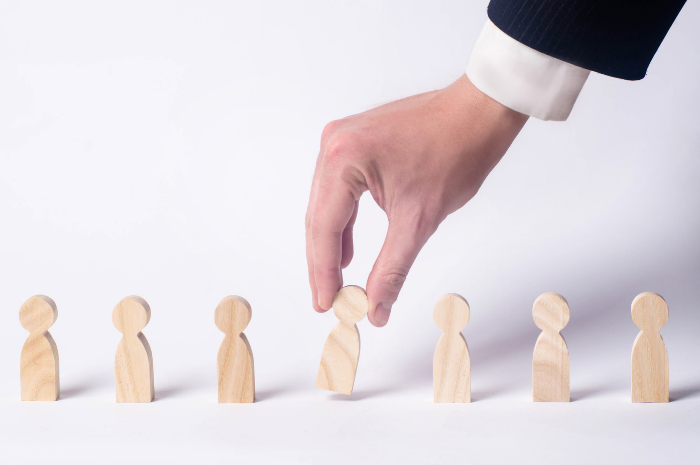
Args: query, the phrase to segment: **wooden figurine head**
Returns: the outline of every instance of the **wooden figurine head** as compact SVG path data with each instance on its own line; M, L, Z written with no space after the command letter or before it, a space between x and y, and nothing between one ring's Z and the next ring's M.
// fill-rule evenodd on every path
M652 292L645 292L638 295L634 300L631 308L632 318L635 324L641 329L645 331L653 331L657 332L664 326L668 319L668 307L663 297L656 293Z
M150 307L144 299L138 296L128 296L120 301L114 309L112 317L114 326L123 334L137 334L144 329L150 320L151 312Z
M544 331L549 331L560 332L568 323L570 316L570 312L568 304L565 298L559 294L551 292L546 292L538 297L533 306L533 319L538 328Z
M57 308L55 302L49 297L41 295L37 295L32 297L25 302L20 309L19 316L20 322L23 327L32 334L38 334L46 332L55 322L57 318Z
M445 294L436 303L433 310L433 319L437 327L444 332L453 331L460 331L464 329L469 321L470 317L470 309L466 300L461 296L457 294Z
M252 315L251 307L247 300L238 296L228 296L221 301L217 306L215 312L215 323L218 328L226 334L239 334L243 332L250 322Z
M336 293L333 303L333 310L336 317L344 324L350 326L354 325L365 317L368 311L368 300L365 291L361 287L351 285L343 288Z

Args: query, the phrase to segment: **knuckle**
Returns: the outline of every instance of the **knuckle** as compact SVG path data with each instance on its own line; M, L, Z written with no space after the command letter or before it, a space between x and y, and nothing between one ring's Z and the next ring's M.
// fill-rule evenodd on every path
M340 158L345 158L351 151L352 142L350 136L340 133L342 134L336 134L325 143L324 154L325 160L333 162Z
M340 128L341 124L341 120L335 120L326 124L322 132L321 139L321 145L325 145L326 143L336 131Z
M339 243L342 239L343 230L336 229L331 225L324 221L315 218L311 220L308 231L309 231L312 241L316 242L320 240L324 241L324 243Z
M344 166L347 161L354 159L361 155L365 137L361 132L345 130L334 133L327 141L323 149L324 162L340 166Z
M316 275L319 281L329 280L333 281L338 278L340 272L340 268L332 264L321 263L316 265L315 270Z
M380 277L380 281L386 286L391 293L398 294L402 287L407 277L408 270L402 269L395 269L388 271L384 272Z

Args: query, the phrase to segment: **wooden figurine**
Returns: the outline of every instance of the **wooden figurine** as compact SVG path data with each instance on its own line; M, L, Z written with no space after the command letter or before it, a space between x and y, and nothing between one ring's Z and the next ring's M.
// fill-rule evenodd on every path
M116 352L115 363L115 374L116 398L117 402L151 402L155 396L153 362L151 348L146 338L141 331L149 322L151 313L148 303L139 296L130 296L121 300L113 310L112 320L114 325L123 335Z
M659 331L668 320L668 307L664 299L658 294L651 292L645 292L638 295L634 300L631 308L632 318L635 324L641 329L634 342L631 360L631 402L669 402L669 366L667 350Z
M48 330L55 322L57 318L57 307L53 300L47 296L37 295L29 299L21 306L19 314L20 323L30 334L22 348L20 366L21 392L21 401L56 401L60 394L59 371L59 357L56 344Z
M570 402L570 373L568 349L565 341L560 332L569 321L570 313L568 304L564 297L556 293L547 292L539 296L536 300L533 307L533 318L537 327L543 331L538 338L534 349L532 370L533 386L533 402Z
M338 291L334 298L333 305L334 314L340 321L332 330L325 343L322 354L315 387L348 395L352 393L360 351L360 336L356 324L365 317L368 311L368 300L364 290L357 286L346 286Z
M471 401L470 390L470 357L467 344L461 332L466 326L470 317L470 309L466 300L458 294L446 294L439 299L433 310L433 319L437 327L445 333L440 337L434 353L433 366L433 375L434 403L467 403Z
M219 303L215 311L215 324L226 335L219 349L217 360L218 403L253 403L255 398L254 361L252 351L246 335L242 332L250 322L252 314L251 306L244 298L237 296L228 296Z

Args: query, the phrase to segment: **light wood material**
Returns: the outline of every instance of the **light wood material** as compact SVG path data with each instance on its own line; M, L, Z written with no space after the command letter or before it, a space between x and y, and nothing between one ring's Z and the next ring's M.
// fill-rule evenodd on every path
M538 338L534 349L532 370L533 384L533 402L570 402L570 373L568 349L565 341L560 332L569 321L570 313L568 304L564 297L556 293L547 292L541 295L536 300L533 307L533 318L537 327L543 331Z
M470 309L466 300L458 294L446 294L439 299L433 310L433 319L436 325L444 334L440 337L434 353L433 368L434 403L467 403L471 401L470 388L470 358L467 344L461 332L466 326L470 317Z
M115 375L116 397L117 402L151 402L155 396L153 362L151 348L146 338L141 332L150 320L151 312L148 303L139 296L129 296L120 301L113 311L112 319L114 325L123 335L116 352L115 363Z
M631 310L633 321L641 330L634 342L631 363L631 402L669 402L669 366L667 350L659 331L668 320L668 307L664 299L658 294L651 292L644 292L636 297L632 304Z
M333 310L335 315L340 321L332 330L325 343L322 354L315 387L348 395L352 393L360 351L360 336L356 324L365 317L368 311L368 301L364 289L357 286L346 286L336 293L333 303Z
M242 332L247 326L251 320L252 312L250 305L244 298L237 296L228 296L219 303L215 311L215 324L226 335L219 349L217 360L218 403L252 403L255 399L255 387L253 354L246 335Z
M57 307L53 300L47 296L37 295L29 299L21 306L19 314L20 323L30 334L22 348L20 365L21 397L22 401L56 401L60 394L59 371L59 357L56 344L48 330L55 322L57 318Z

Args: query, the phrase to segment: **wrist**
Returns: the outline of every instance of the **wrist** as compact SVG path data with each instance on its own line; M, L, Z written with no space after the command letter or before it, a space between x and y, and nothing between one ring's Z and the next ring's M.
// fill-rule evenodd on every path
M467 74L465 74L459 79L465 81L474 102L474 104L488 112L502 118L520 119L526 122L530 115L518 111L502 103L488 95L476 86L469 78Z
M464 74L453 84L458 90L464 108L470 112L475 111L481 115L481 121L486 124L489 121L509 121L521 126L529 119L529 115L517 111L496 100L485 93L472 83L468 76Z
M467 66L466 73L474 86L493 99L514 110L544 120L562 121L567 119L590 71L544 54L521 43L506 34L488 20L475 44Z

